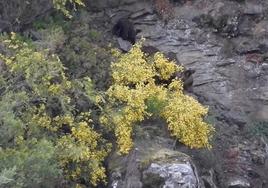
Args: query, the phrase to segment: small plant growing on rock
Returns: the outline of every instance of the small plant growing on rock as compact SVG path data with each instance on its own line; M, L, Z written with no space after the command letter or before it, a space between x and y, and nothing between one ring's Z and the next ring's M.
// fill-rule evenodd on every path
M258 121L254 122L251 126L246 129L246 134L250 135L248 136L257 137L266 137L268 140L268 122L266 121Z

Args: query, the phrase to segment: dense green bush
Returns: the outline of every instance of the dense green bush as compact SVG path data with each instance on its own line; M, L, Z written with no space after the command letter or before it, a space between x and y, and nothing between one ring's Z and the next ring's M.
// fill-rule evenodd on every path
M68 76L73 79L78 78L85 77L89 74L95 86L99 89L104 89L108 87L110 79L110 65L111 57L110 52L106 49L95 44L97 43L91 39L95 38L90 35L99 35L95 32L87 27L86 32L87 30L87 35L83 35L75 36L69 39L68 43L65 43L65 47L60 51L60 57L62 61L67 69ZM90 34L89 31L93 31Z
M15 147L11 147L4 149L0 149L0 170L0 187L50 187L54 187L59 186L63 179L62 175L62 171L57 161L56 153L56 149L54 145L51 141L44 139L36 140L38 139L29 139L25 140L21 137L17 137Z

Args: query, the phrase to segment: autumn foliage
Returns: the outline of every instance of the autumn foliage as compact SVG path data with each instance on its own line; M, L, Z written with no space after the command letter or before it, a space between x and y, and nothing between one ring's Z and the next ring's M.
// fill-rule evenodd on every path
M132 137L133 125L144 120L149 118L153 115L158 116L166 120L168 128L171 134L185 144L193 148L200 148L205 147L210 148L209 140L214 129L210 125L203 121L203 117L207 114L208 109L204 107L193 98L184 94L181 81L179 80L173 80L168 86L158 85L155 79L157 77L164 79L168 79L173 75L175 71L181 71L183 68L175 64L175 62L169 62L161 53L156 53L152 62L146 57L140 49L140 44L136 44L128 54L117 54L118 58L112 65L112 71L113 83L106 93L107 97L107 102L104 108L103 114L100 119L103 124L113 131L117 139L117 143L119 152L125 154L129 152L133 145Z
M188 146L194 148L211 148L210 141L213 131L213 127L202 120L207 114L208 109L204 107L193 98L184 94L181 81L176 79L166 85L158 84L157 79L169 80L174 73L184 70L174 62L170 62L160 53L156 53L153 58L144 55L140 48L142 44L136 44L129 53L124 54L114 51L114 61L111 65L111 73L113 82L107 91L96 91L93 87L93 82L88 76L77 79L71 79L65 74L66 69L57 55L53 51L24 38L16 33L0 36L1 47L0 60L0 159L0 187L78 187L82 185L93 186L106 182L106 171L103 164L110 152L114 143L119 153L127 155L133 145L132 135L134 125L153 116L164 119L170 134ZM87 111L82 111L77 108L74 95L79 93L94 104L98 111L98 116L93 120L92 116L94 109ZM115 137L104 139L103 135L107 135L107 131Z
M6 179L4 182L0 181L2 183L8 187L61 187L61 183L66 180L79 183L81 181L87 184L96 185L101 182L104 182L106 177L105 170L102 164L110 150L110 145L105 142L100 133L96 132L93 127L93 123L90 117L90 112L85 112L77 113L72 103L72 92L80 81L70 80L65 76L65 69L57 55L51 53L46 49L36 49L34 44L25 42L19 35L11 32L11 36L5 36L1 37L1 41L5 49L5 53L0 54L0 60L4 62L6 66L6 70L0 78L2 85L1 90L2 94L0 98L0 131L3 133L0 142L0 160L5 162L0 164L0 170L5 169L5 171L0 171L0 177ZM91 85L90 79L85 79L85 83L89 86ZM44 157L35 160L37 154ZM28 164L28 158L33 160ZM82 90L78 92L86 92ZM30 179L26 177L33 177Z
M24 36L12 32L0 35L0 187L103 187L107 182L107 176L104 163L110 153L115 149L121 154L128 154L133 146L133 140L134 126L143 121L155 117L165 120L167 128L172 136L191 148L211 148L210 140L214 130L212 126L202 119L207 115L208 109L204 107L193 98L184 94L181 80L173 79L170 84L161 85L158 80L170 80L174 73L182 71L183 67L179 66L174 62L167 60L162 53L157 53L152 57L146 56L141 50L141 43L134 45L130 52L122 54L114 49L112 58L109 48L105 46L100 48L95 42L103 35L91 27L87 19L83 19L81 11L81 20L74 20L73 24L65 17L72 18L72 10L79 6L84 6L85 0L52 0L54 8L60 11L59 17L50 16L48 24L43 20L37 20L29 31L29 36ZM174 17L174 9L169 0L155 0L154 5L156 12L165 22ZM112 84L110 84L110 74L112 78ZM34 2L25 1L26 4ZM82 73L81 69L87 69ZM110 59L114 60L111 64Z
M66 6L68 3L72 5L76 11L76 5L83 6L84 6L84 0L53 0L53 4L55 9L59 10L66 16L70 18L72 17L72 16L69 11L70 10L67 10Z

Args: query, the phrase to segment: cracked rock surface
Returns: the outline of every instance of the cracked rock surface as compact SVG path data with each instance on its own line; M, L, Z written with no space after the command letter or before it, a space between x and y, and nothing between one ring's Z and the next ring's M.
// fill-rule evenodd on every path
M218 0L214 1L204 0L197 0L193 2L175 6L175 18L166 24L161 21L154 12L151 4L142 2L136 4L127 14L131 16L135 23L136 27L143 31L137 36L146 38L146 43L156 47L163 52L176 52L179 62L188 68L195 69L194 80L194 88L191 94L205 105L209 106L210 112L208 119L216 128L212 151L192 150L180 145L175 150L189 154L198 167L200 178L204 187L249 187L264 188L268 186L267 165L267 138L264 134L252 135L255 130L263 127L267 132L268 120L268 44L267 40L268 2L264 1L228 1ZM127 8L123 6L110 11L120 15L121 10Z

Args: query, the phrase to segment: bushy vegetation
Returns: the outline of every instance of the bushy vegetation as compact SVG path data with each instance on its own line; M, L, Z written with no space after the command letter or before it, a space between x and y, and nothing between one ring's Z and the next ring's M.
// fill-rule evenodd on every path
M83 0L53 0L53 4L55 8L63 12L63 14L70 18L72 17L72 16L69 11L68 11L66 7L68 4L74 8L75 11L76 9L76 4L82 6L84 6Z
M58 187L66 180L70 180L79 184L81 182L94 185L106 179L105 170L102 164L110 149L110 145L105 143L100 134L93 129L93 124L90 118L90 112L85 112L77 113L72 103L72 92L79 81L70 81L65 75L63 66L56 54L50 54L49 50L37 50L33 44L25 42L13 32L10 37L1 37L1 41L4 45L6 51L0 56L6 67L5 73L1 80L5 85L0 98L0 126L1 137L0 144L0 157L1 161L0 170L0 185L4 187ZM85 81L90 82L90 78Z
M33 24L35 30L38 34L38 38L33 41L29 38L13 33L0 36L0 162L0 187L64 187L95 186L106 181L106 175L103 163L112 149L111 143L115 143L116 148L120 154L127 154L133 146L132 134L134 125L146 119L157 117L165 120L171 135L192 148L211 147L209 141L213 131L212 126L202 121L208 111L191 97L184 95L181 80L173 80L169 85L162 85L158 83L158 79L169 80L172 74L183 69L173 62L169 62L162 54L158 53L152 58L144 55L140 48L140 44L135 45L129 53L121 54L116 51L112 59L106 47L101 47L97 45L101 37L101 33L91 28L87 22L66 21L63 17L55 17L47 22L40 20ZM70 12L65 12L67 4L81 4L82 1L54 0L54 4L68 16ZM78 25L71 31L72 24ZM110 84L110 75L114 81Z
M127 54L118 54L118 60L112 64L112 71L113 83L106 93L107 99L103 114L100 118L101 122L114 132L117 139L118 149L120 153L127 154L132 147L133 143L131 136L134 124L152 116L158 116L166 120L168 128L172 135L188 146L195 148L210 147L209 140L213 131L211 126L203 121L203 117L207 114L207 109L202 106L193 98L183 94L182 84L180 80L173 80L169 85L165 86L157 84L157 78L167 80L173 75L175 71L181 71L182 67L177 66L174 62L169 62L161 53L156 53L152 63L143 53L140 49L140 44L138 44Z
M91 75L91 78L94 84L98 89L102 89L107 88L110 80L110 52L106 49L97 45L96 46L96 42L91 40L91 38L97 39L95 37L91 37L91 33L86 32L86 35L80 34L82 35L72 37L66 42L63 50L59 53L62 60L66 68L68 68L67 73L70 78L82 78L87 75ZM93 31L88 28L86 31Z

